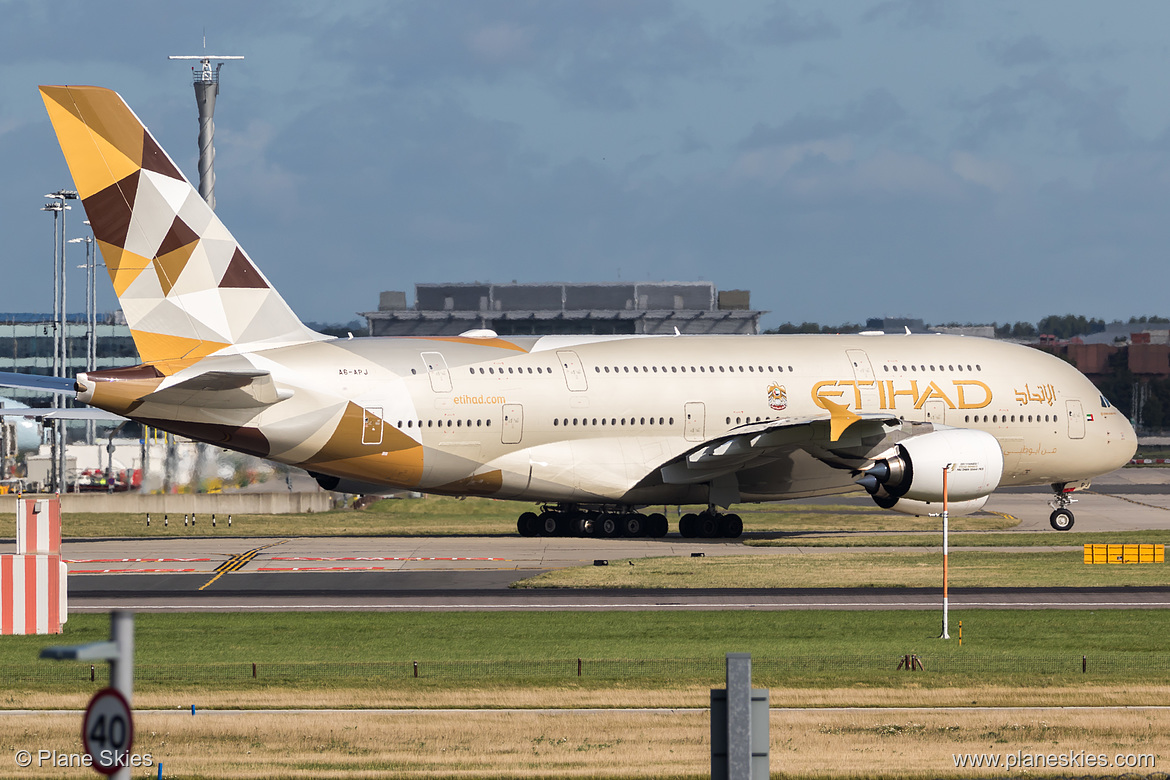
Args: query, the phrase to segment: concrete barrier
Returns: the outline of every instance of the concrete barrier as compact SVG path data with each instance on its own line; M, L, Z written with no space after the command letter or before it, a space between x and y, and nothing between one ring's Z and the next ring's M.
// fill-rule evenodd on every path
M305 492L285 492L267 493L172 494L102 493L65 494L61 496L61 513L83 513L156 514L161 522L163 514L179 515L195 512L201 520L208 521L212 513L224 518L230 514L292 514L322 512L331 509L336 494L327 491ZM15 514L17 495L0 495L0 513Z

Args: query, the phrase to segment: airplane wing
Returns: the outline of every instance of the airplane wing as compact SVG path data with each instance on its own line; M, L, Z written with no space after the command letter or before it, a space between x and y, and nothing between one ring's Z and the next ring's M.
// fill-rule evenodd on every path
M270 373L266 371L208 371L160 389L143 397L140 401L175 406L196 406L219 409L242 409L268 406L291 397L292 391L277 388Z
M0 372L0 387L12 387L72 396L76 395L76 383L72 378L64 377L57 377L9 372Z
M852 471L870 465L872 456L889 448L893 443L892 433L905 425L895 414L857 414L827 400L829 413L816 416L783 418L765 422L745 424L704 442L659 467L656 476L665 484L711 484L714 503L725 504L719 497L726 496L728 504L738 501L738 493L750 484L752 472L759 469L791 471L794 492L801 492L797 483L800 471L817 482L819 491L825 482L839 482L841 489L853 489ZM810 464L820 466L810 474Z

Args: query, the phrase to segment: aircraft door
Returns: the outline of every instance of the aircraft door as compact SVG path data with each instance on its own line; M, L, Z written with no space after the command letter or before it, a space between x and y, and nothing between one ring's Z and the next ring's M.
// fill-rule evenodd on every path
M374 445L381 444L383 439L383 429L384 425L382 417L383 409L379 407L377 408L363 408L362 444L367 445Z
M567 386L570 391L578 392L587 390L587 382L585 372L579 358L574 351L564 350L556 353L564 371Z
M427 369L433 391L437 393L452 392L452 386L450 373L444 358L439 352L422 352L421 357Z
M523 410L521 404L504 404L502 408L503 416L501 435L502 444L519 444L522 438L523 422Z
M703 402L686 402L684 409L684 440L697 442L705 440L705 407Z
M1086 419L1080 400L1067 400L1066 405L1068 421L1068 434L1070 439L1083 439L1085 435L1085 425Z
M925 414L925 421L936 424L941 425L945 423L945 415L946 405L944 401L940 399L933 399L926 402L923 406L923 410Z
M860 399L860 406L854 411L879 411L879 398L877 384L868 355L865 351L856 349L846 350L846 356L850 362L857 390L854 401Z

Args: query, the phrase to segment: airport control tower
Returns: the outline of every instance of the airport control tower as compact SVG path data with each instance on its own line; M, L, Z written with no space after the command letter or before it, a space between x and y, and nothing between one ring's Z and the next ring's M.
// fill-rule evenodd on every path
M198 168L199 172L199 192L212 209L215 210L214 181L214 117L215 101L219 91L219 72L225 60L243 60L244 56L220 56L203 54L201 55L170 55L169 60L198 60L202 64L198 67L192 66L194 88L198 107L200 128L198 140L200 152ZM211 64L213 60L219 61L213 69Z

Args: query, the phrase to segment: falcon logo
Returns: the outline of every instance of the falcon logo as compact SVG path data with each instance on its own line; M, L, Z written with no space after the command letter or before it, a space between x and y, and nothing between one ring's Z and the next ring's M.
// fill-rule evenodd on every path
M770 408L776 411L782 411L786 409L787 405L787 397L785 387L776 383L772 383L768 389L768 400Z

